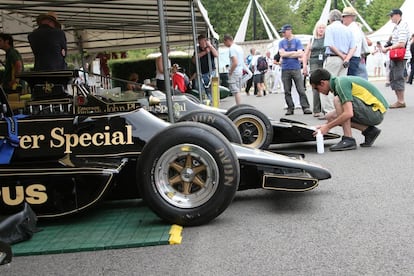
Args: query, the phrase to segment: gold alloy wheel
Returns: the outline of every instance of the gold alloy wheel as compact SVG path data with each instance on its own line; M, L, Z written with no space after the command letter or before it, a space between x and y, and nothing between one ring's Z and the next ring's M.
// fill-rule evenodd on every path
M236 126L241 134L242 140L243 145L253 148L260 148L264 143L266 138L265 131L266 127L260 118L250 114L251 115L242 115L238 117L233 121Z

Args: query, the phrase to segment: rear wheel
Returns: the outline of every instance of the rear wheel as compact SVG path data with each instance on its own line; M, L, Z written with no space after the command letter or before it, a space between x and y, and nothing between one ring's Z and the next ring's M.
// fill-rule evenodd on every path
M247 107L251 108L255 108L254 106L247 104L238 104L240 105L235 105L229 108L225 114L226 115L227 115L233 112L233 111Z
M182 225L198 225L206 223L221 214L231 202L238 188L240 173L237 157L231 145L222 134L207 125L191 122L182 122L170 126L155 136L145 146L140 157L138 171L138 179L142 180L140 187L142 196L150 208L159 216L167 222Z
M257 109L249 107L241 107L234 110L227 115L231 119L238 129L240 134L242 138L242 144L249 147L261 149L266 149L271 144L273 137L273 127L268 117Z
M199 122L210 126L216 129L224 135L229 141L234 143L241 144L242 140L239 132L237 128L231 120L226 116L218 112L213 111L209 110L196 110L188 113L179 118L179 121L190 121Z

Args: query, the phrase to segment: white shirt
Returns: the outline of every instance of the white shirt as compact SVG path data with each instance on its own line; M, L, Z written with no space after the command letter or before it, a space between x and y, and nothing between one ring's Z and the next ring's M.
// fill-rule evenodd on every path
M365 36L362 31L358 24L354 21L354 22L347 26L351 31L355 41L356 49L353 55L355 57L361 57L361 52L363 40L365 39Z

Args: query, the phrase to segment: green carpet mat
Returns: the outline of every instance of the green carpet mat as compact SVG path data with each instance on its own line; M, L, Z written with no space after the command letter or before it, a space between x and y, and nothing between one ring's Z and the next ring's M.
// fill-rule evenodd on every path
M142 200L130 200L122 201L106 202L94 209L87 211L83 214L53 222L44 222L40 221L37 226L41 230L33 235L32 239L12 245L13 256L33 255L61 253L98 250L168 244L182 242L179 236L179 242L170 242L170 230L177 226L172 226L165 223L143 204Z

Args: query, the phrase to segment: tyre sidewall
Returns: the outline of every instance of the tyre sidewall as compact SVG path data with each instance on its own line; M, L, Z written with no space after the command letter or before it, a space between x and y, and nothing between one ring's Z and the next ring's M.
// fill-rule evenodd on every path
M271 143L272 142L274 133L273 132L273 127L268 117L257 109L245 106L234 110L230 113L227 116L237 125L239 118L247 116L251 116L252 120L259 120L264 125L265 129L263 129L264 135L263 140L258 147L260 149L267 149ZM242 144L249 147L251 145L247 144ZM243 134L241 133L240 133L242 137L243 140ZM240 129L239 132L241 131Z
M168 222L183 225L198 225L203 224L213 219L223 212L232 201L237 190L240 176L240 170L237 157L231 145L222 134L210 127L205 125L191 122L183 122L172 125L163 131L157 134L144 148L138 164L138 178L141 183L140 188L141 193L148 206L159 216ZM187 209L174 206L165 201L159 192L154 181L154 171L156 165L163 153L170 148L179 144L186 144L188 143L197 145L208 151L214 159L219 169L219 181L217 189L208 201L202 205L192 208Z
M226 137L230 142L240 144L242 143L242 140L239 131L232 121L225 115L218 112L207 110L198 110L196 111L192 111L186 114L179 118L180 122L186 121L190 121L202 123L210 126L216 129Z

